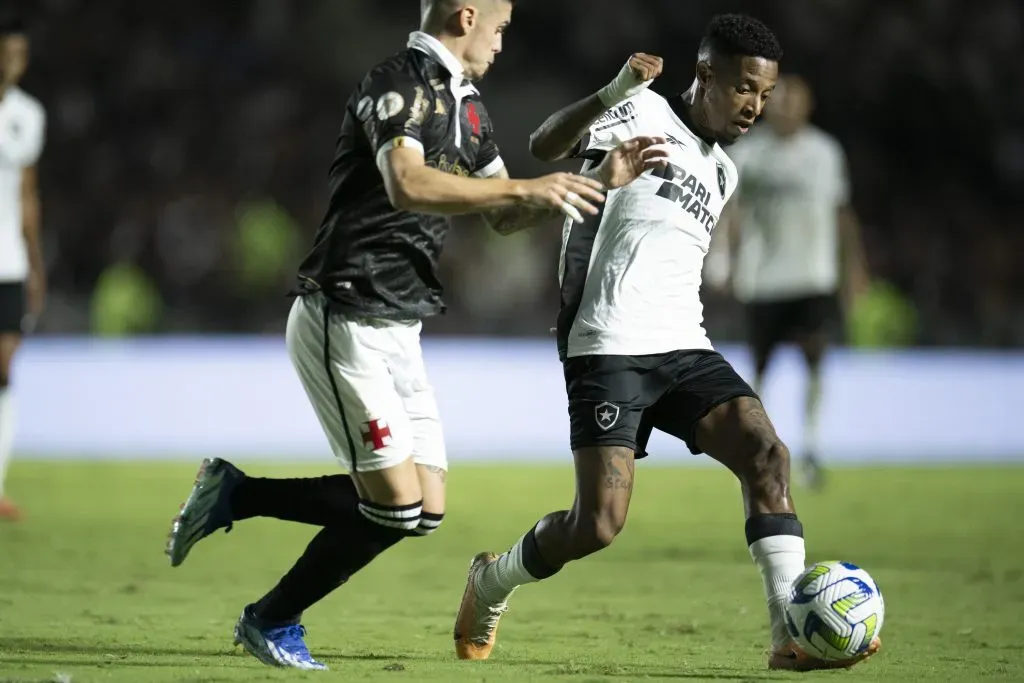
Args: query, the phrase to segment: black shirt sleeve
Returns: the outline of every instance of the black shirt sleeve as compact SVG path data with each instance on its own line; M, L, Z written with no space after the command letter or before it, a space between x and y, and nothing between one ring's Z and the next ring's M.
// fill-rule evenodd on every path
M493 176L502 170L505 166L500 154L499 148L495 140L492 121L481 103L474 102L475 107L479 110L483 122L481 134L481 143L472 172L474 176L484 178Z
M426 88L414 74L399 70L393 70L371 75L356 106L356 116L360 122L374 152L378 168L385 152L397 147L408 147L424 151L420 128L430 110L430 97Z

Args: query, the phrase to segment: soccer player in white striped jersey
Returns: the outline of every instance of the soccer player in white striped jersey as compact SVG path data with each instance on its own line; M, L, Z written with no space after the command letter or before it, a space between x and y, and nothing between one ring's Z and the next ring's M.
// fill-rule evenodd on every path
M818 437L819 412L822 392L822 361L842 308L847 308L868 287L868 277L858 222L850 203L850 190L845 155L838 140L809 122L813 101L809 85L798 76L782 76L764 116L765 122L728 151L739 171L740 181L724 222L730 249L729 288L746 307L748 339L755 361L754 387L759 393L773 353L781 343L795 342L801 351L808 370L802 449L799 460L806 484L820 488L824 480Z
M14 409L10 385L13 360L31 316L39 316L44 304L46 284L40 233L40 203L37 191L36 164L44 145L45 111L37 100L17 86L28 66L29 41L23 24L9 21L0 25L0 519L17 520L20 511L4 494L4 478L13 447Z

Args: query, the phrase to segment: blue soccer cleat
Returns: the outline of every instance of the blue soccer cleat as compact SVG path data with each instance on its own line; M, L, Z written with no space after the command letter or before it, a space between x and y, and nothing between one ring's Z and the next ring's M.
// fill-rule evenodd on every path
M306 630L301 624L273 625L262 623L252 613L251 606L247 606L243 611L234 629L234 645L242 645L245 650L264 664L277 667L287 667L308 670L327 670L327 666L313 659L304 641Z
M230 498L235 486L245 477L244 473L229 462L218 458L204 459L197 474L191 493L173 521L165 551L173 567L179 566L184 561L191 549L197 542L221 528L232 529Z

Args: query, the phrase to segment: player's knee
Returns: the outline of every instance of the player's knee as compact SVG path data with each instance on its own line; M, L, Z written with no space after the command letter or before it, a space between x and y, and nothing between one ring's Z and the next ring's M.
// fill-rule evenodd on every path
M0 369L0 390L6 389L9 386L10 380L9 374L5 369Z
M390 530L399 535L408 535L414 533L421 523L422 515L422 501L405 505L383 505L367 500L360 500L358 507L360 512L365 519L384 530Z
M623 530L625 523L625 514L616 514L609 511L596 514L581 514L576 517L573 526L574 543L581 557L601 550L610 546L616 537Z
M438 513L428 512L424 510L421 514L420 520L418 524L412 531L411 535L420 537L429 535L435 532L442 524L444 517L444 513Z

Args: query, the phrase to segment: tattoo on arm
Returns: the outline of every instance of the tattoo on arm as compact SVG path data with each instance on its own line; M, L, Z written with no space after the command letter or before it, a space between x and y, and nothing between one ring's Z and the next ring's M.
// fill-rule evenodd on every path
M502 235L509 235L535 226L563 215L560 209L544 207L540 208L516 206L482 213L484 219L492 230Z

